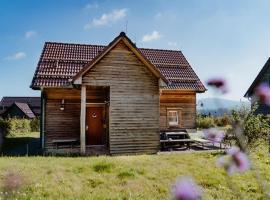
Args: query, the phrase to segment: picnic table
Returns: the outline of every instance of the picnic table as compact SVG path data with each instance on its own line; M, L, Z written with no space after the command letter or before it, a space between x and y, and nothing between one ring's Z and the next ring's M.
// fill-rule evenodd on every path
M163 149L171 149L176 147L180 147L184 145L189 149L190 147L190 143L194 142L192 141L194 140L190 139L187 133L188 132L181 131L179 132L162 132L160 136L161 136L160 142L162 150Z

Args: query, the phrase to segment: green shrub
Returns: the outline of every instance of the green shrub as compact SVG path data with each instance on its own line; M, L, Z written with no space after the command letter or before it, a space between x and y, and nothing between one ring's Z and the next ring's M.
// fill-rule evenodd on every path
M31 131L34 132L39 132L40 130L40 118L35 118L30 121Z
M270 133L270 116L259 115L255 114L255 112L257 108L256 104L255 106L253 106L252 110L247 109L243 107L237 110L233 110L232 113L232 127L233 125L232 133L235 137L237 135L237 131L243 131L244 138L241 138L242 142L244 139L248 145L250 145L256 141L259 140L268 140L268 137Z
M224 116L220 117L215 117L214 120L215 125L220 127L224 127L231 124L231 121L229 116L225 114Z
M9 126L8 129L8 134L11 135L21 134L29 132L31 132L30 120L26 119L19 119L15 118L12 118L8 119L8 121Z
M1 131L3 134L3 136L11 135L14 136L19 134L20 135L22 134L31 132L33 129L33 131L37 131L37 123L36 121L32 122L31 120L27 119L10 118L8 119L0 119L0 127ZM32 126L34 127L31 127L31 123L33 123Z
M197 120L196 124L197 122L197 127L200 128L206 129L207 128L215 127L215 125L214 118L212 117L207 117L197 116Z

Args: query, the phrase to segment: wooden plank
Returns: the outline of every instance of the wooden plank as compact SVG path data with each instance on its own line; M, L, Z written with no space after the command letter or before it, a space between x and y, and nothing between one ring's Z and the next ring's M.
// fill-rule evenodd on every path
M85 75L82 80L83 84L91 86L110 86L109 138L110 144L110 153L115 154L154 153L158 151L159 147L159 79L152 74L152 73L123 42L121 43L113 49L98 63L92 68L90 72Z
M181 126L177 127L180 129L196 128L196 93L194 92L185 92L166 91L162 91L160 98L160 129L164 130L168 130L171 128L168 126L167 117L167 111L168 109L172 109L181 110Z
M86 132L85 128L86 126L86 87L87 86L83 85L81 87L81 109L80 126L80 148L81 154L85 154L86 150L86 142L85 138Z

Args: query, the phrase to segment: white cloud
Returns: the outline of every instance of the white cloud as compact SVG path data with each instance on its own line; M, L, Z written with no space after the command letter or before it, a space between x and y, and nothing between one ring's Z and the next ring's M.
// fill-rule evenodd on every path
M84 29L89 29L93 27L104 26L111 24L109 23L114 23L126 17L127 13L127 9L124 8L124 9L113 10L112 12L108 13L103 13L101 17L97 19L95 18L89 22L89 23L84 26Z
M143 42L147 42L160 39L162 36L159 32L154 30L151 34L147 34L143 36L142 41Z
M18 60L22 59L26 57L26 53L24 52L18 52L10 56L6 57L6 60Z
M84 8L84 10L95 9L99 8L99 5L96 3L88 3L90 4L86 4Z
M37 33L37 32L33 30L30 30L25 33L25 38L27 38L27 39L32 37L38 34Z

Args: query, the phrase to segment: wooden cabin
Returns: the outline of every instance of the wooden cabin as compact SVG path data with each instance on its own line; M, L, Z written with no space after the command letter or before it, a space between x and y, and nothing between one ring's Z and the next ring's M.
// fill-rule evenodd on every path
M248 98L251 103L251 106L254 106L256 103L257 108L255 112L258 114L263 114L265 115L270 114L270 106L267 105L260 101L258 97L255 95L255 91L256 87L260 85L261 83L265 83L270 86L270 59L269 57L267 61L248 89L244 96L244 97Z
M61 143L75 142L70 148L65 148L65 151L78 151L82 154L90 154L94 152L105 153L112 155L119 154L130 154L155 153L159 150L161 130L175 130L195 128L196 108L196 93L205 91L205 88L183 55L181 51L137 48L133 42L122 31L108 46L46 42L43 49L31 86L34 90L41 90L42 104L42 127L41 132L42 148L47 152L59 150Z
M7 96L9 97L3 97L0 102L0 117L5 118L25 118L32 119L40 116L41 102L41 101L40 97L11 97Z

